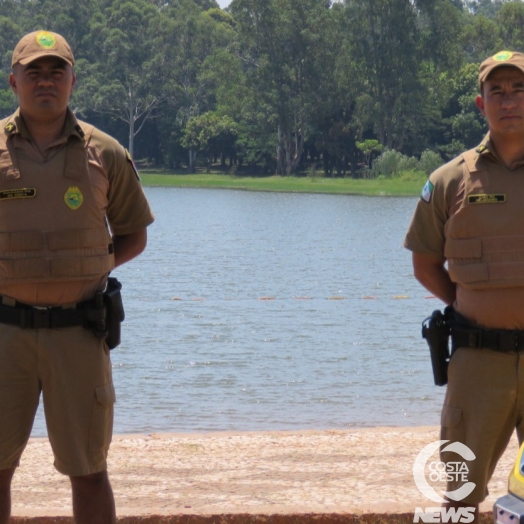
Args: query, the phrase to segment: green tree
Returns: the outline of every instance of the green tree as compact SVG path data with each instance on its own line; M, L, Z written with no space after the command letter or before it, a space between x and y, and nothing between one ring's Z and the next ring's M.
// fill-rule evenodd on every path
M253 106L258 106L267 113L274 126L273 131L276 135L276 165L278 174L287 175L296 172L301 160L305 141L308 135L310 123L309 116L319 102L319 93L325 77L329 78L328 68L335 60L327 60L323 53L328 36L326 30L331 24L329 2L323 0L234 0L229 8L238 24L239 47L245 66L247 80L254 94Z
M90 22L90 32L97 35L86 59L78 61L77 68L78 87L74 101L79 114L85 114L89 111L109 115L126 123L128 127L128 145L131 155L134 151L134 139L148 119L155 116L155 112L167 97L162 88L164 72L155 66L153 59L158 42L153 32L154 22L160 15L157 9L145 0L117 0L100 12L94 12Z
M408 0L346 0L345 4L348 18L350 44L347 49L351 51L351 56L358 57L358 61L353 68L360 95L356 98L356 115L364 128L371 127L380 143L390 148L402 148L412 135L410 131L416 128L422 96L422 92L418 76L419 57L417 53L417 13L413 4Z
M524 4L520 1L511 1L503 4L494 16L494 21L499 25L499 32L502 42L501 48L520 51L524 50Z
M369 167L371 167L371 159L374 154L379 153L383 150L383 146L376 140L372 139L368 139L361 142L356 142L356 146L363 154L365 158L366 164Z
M215 96L216 84L209 72L209 62L214 55L219 56L221 51L226 48L234 37L234 21L231 16L214 7L205 12L191 0L181 0L164 10L162 24L154 29L162 42L156 50L156 67L169 72L169 80L165 87L172 95L177 108L173 122L178 131L174 134L180 136L190 119L215 108L216 102ZM196 151L188 149L188 160L190 171L194 170ZM176 143L166 148L176 147Z
M456 155L458 149L468 149L478 145L487 130L485 120L476 106L475 98L478 93L478 64L468 64L461 68L452 83L452 91L450 95L450 107L448 112L444 114L444 120L449 126L449 130L446 134L446 139L440 149L448 159Z
M187 122L182 140L182 145L190 150L197 152L202 152L206 157L207 174L209 173L214 156L234 147L234 142L238 134L237 126L233 120L227 116L221 116L213 112L208 112L197 116L191 117Z
M499 35L499 27L495 21L481 14L474 16L470 14L465 14L460 39L463 50L467 54L469 61L479 63L486 58L503 49L503 43Z

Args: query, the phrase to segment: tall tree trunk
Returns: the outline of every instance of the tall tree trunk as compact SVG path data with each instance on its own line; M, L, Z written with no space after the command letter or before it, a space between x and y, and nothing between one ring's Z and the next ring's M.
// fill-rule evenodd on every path
M281 176L285 176L285 165L284 152L282 130L280 125L278 125L277 134L277 174Z
M134 133L135 125L134 113L133 104L133 97L131 88L130 86L128 93L129 102L128 106L129 122L129 134L128 147L131 158L134 158L134 139L135 131Z
M191 150L190 148L188 152L189 160L189 173L191 174L195 173L195 169L196 151Z

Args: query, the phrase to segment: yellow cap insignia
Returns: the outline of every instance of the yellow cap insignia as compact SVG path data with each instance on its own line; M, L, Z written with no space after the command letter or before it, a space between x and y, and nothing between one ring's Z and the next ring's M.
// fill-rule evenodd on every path
M55 36L51 33L45 31L41 31L37 33L36 38L37 43L43 48L46 49L50 49L54 48L56 44L56 40Z
M504 61L508 60L513 56L513 52L509 51L502 51L491 57L496 61Z
M78 187L74 186L75 187L70 187L67 191L64 196L64 200L66 204L69 208L73 210L77 210L81 206L83 202L83 195Z

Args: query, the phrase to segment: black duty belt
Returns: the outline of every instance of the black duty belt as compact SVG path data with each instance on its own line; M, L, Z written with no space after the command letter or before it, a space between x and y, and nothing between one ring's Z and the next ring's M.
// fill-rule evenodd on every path
M0 303L0 323L4 323L18 326L22 328L32 329L49 328L60 328L78 326L87 326L90 317L88 307L92 301L87 301L76 304L76 308L46 307L34 306L18 303L12 307Z
M524 350L524 331L510 330L491 330L469 327L451 326L451 335L454 348L462 347L479 348L484 348L502 352L512 352Z

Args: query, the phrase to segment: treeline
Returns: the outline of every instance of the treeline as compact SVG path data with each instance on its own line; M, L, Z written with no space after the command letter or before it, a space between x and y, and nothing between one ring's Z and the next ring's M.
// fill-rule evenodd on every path
M329 176L377 176L381 172L373 162L380 154L383 164L400 158L433 165L479 143L487 128L475 105L478 63L502 49L524 50L524 4L520 1L488 0L343 0L233 0L229 8L222 11L213 0L0 0L0 116L5 117L15 109L16 101L8 86L12 48L23 34L41 28L63 33L75 51L77 86L71 104L77 115L119 138L142 164L194 171L196 165L218 164L232 171L287 175L322 170Z

